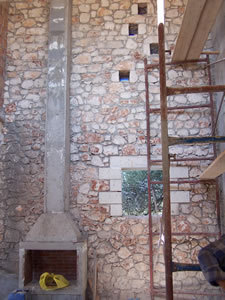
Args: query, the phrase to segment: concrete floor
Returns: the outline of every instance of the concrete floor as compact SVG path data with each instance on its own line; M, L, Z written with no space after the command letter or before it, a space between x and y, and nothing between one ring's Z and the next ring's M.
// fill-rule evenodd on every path
M0 299L5 300L9 299L8 298L8 294L14 290L18 289L18 279L17 275L8 273L6 271L2 270L0 270Z

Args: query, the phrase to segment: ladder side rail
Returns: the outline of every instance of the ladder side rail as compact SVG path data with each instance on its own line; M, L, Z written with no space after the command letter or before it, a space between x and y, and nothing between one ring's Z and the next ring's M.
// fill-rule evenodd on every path
M166 76L165 53L164 25L162 23L158 25L159 48L159 55L160 87L160 97L161 119L161 132L162 148L163 170L163 209L164 219L163 217L165 232L165 248L164 252L165 262L166 284L166 300L173 300L173 289L172 266L172 256L171 233L171 218L170 195L170 184L169 182L170 178L169 166L170 168L169 155L168 130L167 105L167 97Z

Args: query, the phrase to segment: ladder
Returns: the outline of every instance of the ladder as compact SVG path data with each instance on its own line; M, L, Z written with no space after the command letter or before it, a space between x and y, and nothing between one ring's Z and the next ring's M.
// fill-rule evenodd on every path
M151 198L151 184L152 184L150 176L151 164L155 162L161 162L158 160L151 160L150 147L150 113L160 113L161 117L162 164L163 178L163 217L165 241L164 255L165 263L166 287L165 295L167 300L174 300L173 281L172 272L183 271L200 271L199 265L191 264L183 264L172 262L172 251L171 238L173 234L171 230L171 214L170 191L170 185L172 181L170 179L170 162L169 147L175 145L204 144L213 143L213 149L214 153L213 157L202 158L202 160L212 160L216 158L216 150L215 143L221 142L225 142L225 136L215 136L215 128L213 99L212 92L218 92L225 91L225 85L219 85L213 86L211 83L210 67L208 67L209 79L209 86L183 87L167 87L166 82L166 65L171 65L191 63L207 63L209 66L209 56L195 60L176 63L177 62L166 63L165 56L165 49L164 26L162 23L158 26L159 46L159 64L147 65L147 59L144 60L145 76L146 100L146 114L147 136L147 151L148 173L148 185L149 207L149 237L150 287L151 299L153 300L155 295L159 295L154 287L153 268L153 242L152 235ZM204 136L184 137L172 137L168 136L168 110L174 110L196 108L201 108L203 107L207 107L211 109L212 132L212 136L202 137ZM210 104L173 107L167 107L167 97L172 95L189 94L192 93L209 93L210 97ZM160 109L150 109L149 102L149 89L148 74L150 69L155 67L159 67L160 89ZM209 182L216 185L216 197L217 195L216 205L218 224L220 229L219 190L218 183L217 181ZM220 230L216 233L208 233L207 236L220 236ZM210 294L200 293L196 295L206 296ZM203 182L200 180L195 180L195 183ZM200 158L195 159L193 158L190 160L201 160ZM223 299L225 295L219 294ZM205 233L197 233L201 235ZM187 292L186 294L193 294ZM190 183L192 181L186 181ZM215 296L217 294L211 294Z

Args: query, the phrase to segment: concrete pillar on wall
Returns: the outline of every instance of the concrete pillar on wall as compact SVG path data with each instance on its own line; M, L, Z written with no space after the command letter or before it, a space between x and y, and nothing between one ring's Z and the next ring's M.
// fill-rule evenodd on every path
M71 45L70 41L71 37L71 0L51 0L50 5L49 41L48 62L48 96L46 108L46 146L45 169L45 212L63 212L68 210L69 196L69 149L70 145L69 136L69 93L70 51Z

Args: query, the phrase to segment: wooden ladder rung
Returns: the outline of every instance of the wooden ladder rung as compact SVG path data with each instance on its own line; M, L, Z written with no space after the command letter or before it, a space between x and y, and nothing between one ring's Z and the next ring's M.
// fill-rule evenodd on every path
M208 86L204 86L186 87L178 87L172 88L174 87L168 87L166 88L167 92L167 96L184 94L199 93L219 92L225 91L225 85L216 85L212 86L210 85Z
M172 262L172 270L173 272L186 271L201 271L200 265L198 264L188 264L182 263Z
M196 137L192 136L190 137L168 137L168 142L169 146L173 145L184 144L203 144L212 143L225 142L225 136L219 136L201 137Z

